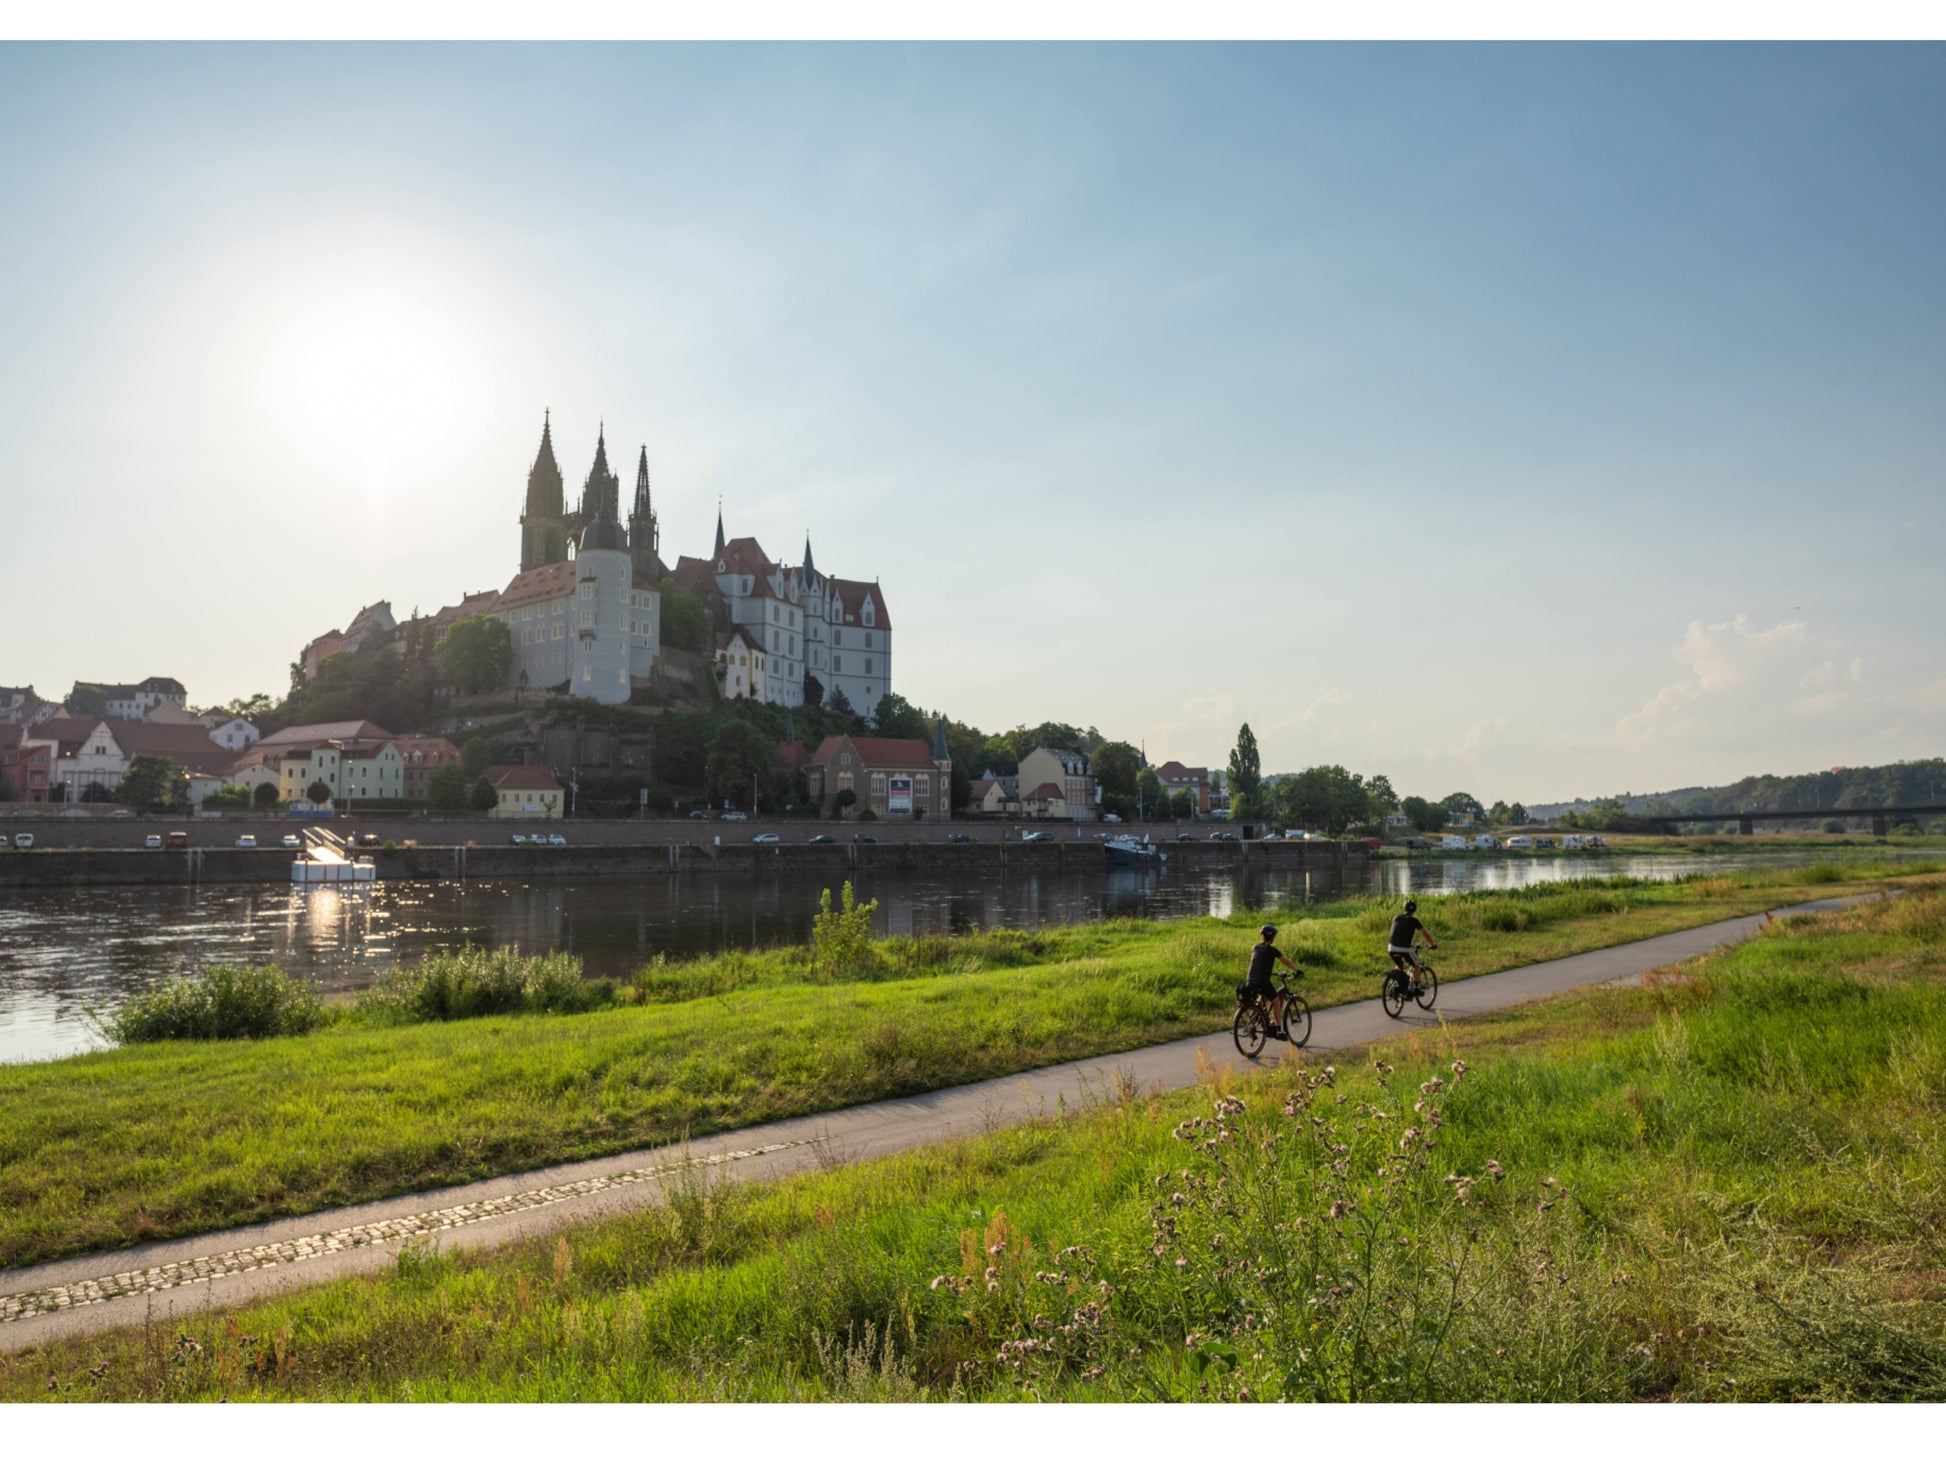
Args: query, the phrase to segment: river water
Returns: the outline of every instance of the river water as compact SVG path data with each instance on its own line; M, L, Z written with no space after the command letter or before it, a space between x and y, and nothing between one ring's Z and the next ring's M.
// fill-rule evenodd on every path
M171 974L222 962L273 961L333 992L367 987L384 968L471 943L537 952L562 949L581 957L588 974L624 976L656 952L675 956L807 941L824 875L771 874L750 878L703 876L620 879L382 883L372 887L108 887L9 891L0 902L0 1062L47 1059L99 1046L85 1012L111 1006ZM1586 876L1664 878L1750 865L1781 866L1831 859L1806 853L1434 857L1376 861L1345 876L1334 870L1081 871L953 876L861 872L854 877L859 900L877 899L881 933L920 934L1071 923L1118 916L1185 917L1370 891L1394 895L1511 887Z

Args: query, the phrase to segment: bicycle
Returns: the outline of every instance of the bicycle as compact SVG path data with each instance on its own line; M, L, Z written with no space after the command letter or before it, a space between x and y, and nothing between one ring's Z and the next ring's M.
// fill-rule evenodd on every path
M1270 1037L1273 1027L1268 1002L1252 997L1247 984L1237 988L1238 1008L1233 1023L1233 1037L1238 1051L1247 1058L1256 1059ZM1290 989L1287 982L1279 982L1271 998L1282 997L1281 1035L1293 1048L1303 1048L1311 1036L1312 1020L1308 1002Z
M1396 1020L1401 1017L1409 997L1423 1010L1431 1010L1436 1002L1438 981L1434 969L1422 959L1418 959L1418 985L1416 991L1409 987L1405 976L1396 966L1388 969L1382 975L1381 1000L1385 1013ZM1415 957L1424 950L1425 944L1413 944Z

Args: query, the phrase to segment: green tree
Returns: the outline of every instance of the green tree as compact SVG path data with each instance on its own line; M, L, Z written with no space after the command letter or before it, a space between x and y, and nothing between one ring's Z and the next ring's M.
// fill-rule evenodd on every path
M827 708L849 719L857 715L841 686L833 688L828 697Z
M1363 778L1338 765L1325 765L1310 768L1284 781L1278 786L1280 807L1291 822L1333 835L1339 834L1350 826L1371 819L1372 799Z
M139 753L131 761L122 781L116 797L122 804L151 811L180 806L185 802L184 772L181 765L168 757Z
M803 687L803 699L805 704L814 708L822 706L824 689L822 681L808 671L804 674Z
M447 682L466 693L480 693L507 686L511 678L514 654L512 635L506 624L494 617L473 616L453 622L436 656L438 671Z
M1176 792L1170 802L1171 815L1178 820L1186 820L1192 817L1196 808L1196 800L1191 791L1184 789Z
M1477 799L1470 794L1462 791L1453 793L1443 798L1439 804L1448 812L1448 820L1458 820L1469 815L1477 818L1484 817L1485 809Z
M1401 809L1410 824L1416 831L1427 833L1439 831L1447 823L1448 813L1443 805L1431 803L1421 797L1409 796L1402 800Z
M1256 738L1246 721L1240 728L1235 746L1230 754L1227 773L1231 800L1231 819L1237 820L1260 817L1263 813L1261 762Z
M281 802L281 795L277 783L267 781L259 784L251 795L256 808L267 810L275 807Z
M275 708L275 702L270 694L261 692L247 697L238 697L217 708L228 716L256 720L270 713Z
M951 782L951 804L956 809L966 806L970 798L970 785L975 771L982 769L981 760L986 740L984 733L974 727L948 719L947 742L952 761Z
M491 744L483 736L475 735L467 739L461 746L461 765L469 782L485 774L493 764L493 752Z
M1526 823L1529 818L1527 810L1522 803L1516 802L1509 807L1509 823L1515 825L1521 825Z
M432 771L427 778L428 796L432 809L447 812L467 810L472 784L463 765L447 764Z
M1138 813L1151 820L1167 820L1170 815L1169 793L1152 767L1144 766L1137 776L1137 795Z
M499 803L498 793L492 782L483 774L473 784L469 797L471 809L482 812L490 812L496 809Z
M1490 824L1496 826L1505 826L1511 821L1511 812L1507 803L1503 800L1498 800L1487 810L1487 819Z
M1386 775L1376 774L1366 781L1366 790L1375 818L1381 819L1386 815L1399 809L1400 800Z
M848 786L839 789L835 794L833 801L833 820L842 819L845 812L858 802L854 789Z
M226 785L207 794L201 802L201 810L247 810L251 808L252 800L250 792L242 786Z
M1100 791L1102 811L1130 819L1135 816L1141 756L1137 748L1125 742L1106 742L1099 746L1090 758L1090 768Z
M102 718L106 716L107 702L105 693L101 687L77 682L65 703L70 715L79 718Z
M930 742L932 736L931 727L925 715L897 693L888 691L879 700L873 716L876 735L887 738L921 739Z
M752 723L737 719L724 724L716 733L705 764L705 783L707 794L714 805L726 800L733 805L752 810L752 792L770 777L775 754L774 742Z
M660 585L660 641L665 646L695 652L703 652L709 648L712 635L708 611L702 601L669 578Z
M320 779L314 781L308 788L306 794L308 799L315 805L322 805L332 800L332 792L330 786L324 780Z

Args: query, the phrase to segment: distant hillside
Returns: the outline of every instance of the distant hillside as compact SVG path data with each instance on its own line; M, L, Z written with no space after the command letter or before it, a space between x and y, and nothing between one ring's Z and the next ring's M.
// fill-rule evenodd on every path
M1875 767L1841 768L1792 776L1754 775L1727 786L1686 788L1655 793L1530 806L1530 816L1551 820L1568 811L1586 812L1606 800L1616 801L1628 812L1652 814L1659 812L1730 812L1740 810L1803 810L1807 815L1856 807L1946 803L1946 759L1934 758Z

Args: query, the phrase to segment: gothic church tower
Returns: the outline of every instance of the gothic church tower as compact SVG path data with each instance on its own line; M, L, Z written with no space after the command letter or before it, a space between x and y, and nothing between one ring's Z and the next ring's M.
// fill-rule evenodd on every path
M628 520L628 537L636 576L651 584L659 583L668 571L659 556L659 528L653 508L645 444L639 458L633 509Z
M564 483L551 443L551 417L544 414L544 429L538 453L529 475L524 510L519 521L522 531L520 565L521 571L566 561L570 527L564 511Z

